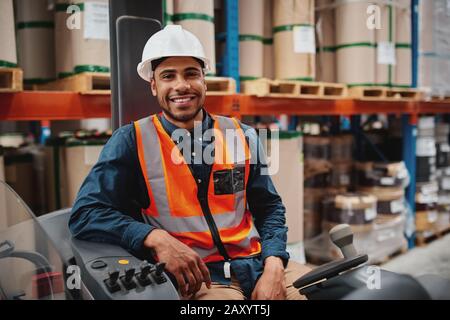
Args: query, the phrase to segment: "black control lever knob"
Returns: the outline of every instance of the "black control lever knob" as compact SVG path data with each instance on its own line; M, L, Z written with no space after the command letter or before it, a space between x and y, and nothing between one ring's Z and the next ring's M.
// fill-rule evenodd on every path
M139 274L140 279L146 279L150 272L152 267L149 263L145 262L141 264L140 269L141 270L140 275Z
M125 282L129 282L133 280L132 279L135 274L135 269L133 268L127 268L125 271L125 275L124 280Z
M109 281L110 285L115 285L119 279L120 271L116 269L112 270L111 269L108 273L109 277Z
M158 262L155 266L155 274L157 277L161 276L164 271L166 263L164 262Z

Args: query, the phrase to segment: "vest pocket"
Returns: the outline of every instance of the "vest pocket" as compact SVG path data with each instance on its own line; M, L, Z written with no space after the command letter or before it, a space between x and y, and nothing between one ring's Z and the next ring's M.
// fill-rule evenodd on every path
M245 166L239 166L232 169L220 170L213 172L214 192L215 195L228 195L237 193L244 190L245 170Z

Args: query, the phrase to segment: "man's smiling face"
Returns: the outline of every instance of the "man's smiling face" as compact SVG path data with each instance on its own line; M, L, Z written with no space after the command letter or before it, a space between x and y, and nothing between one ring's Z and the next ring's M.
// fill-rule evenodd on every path
M181 122L186 122L194 119L202 108L205 100L206 86L202 67L198 61L191 57L171 57L166 59L157 66L154 72L154 76L150 82L152 94L157 97L159 103L166 115L174 120Z

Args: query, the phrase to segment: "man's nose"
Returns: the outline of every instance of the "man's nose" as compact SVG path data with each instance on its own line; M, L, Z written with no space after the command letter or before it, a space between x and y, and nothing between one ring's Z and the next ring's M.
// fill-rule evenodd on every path
M190 89L190 83L182 76L178 76L177 78L176 87L175 85L175 90L180 91L184 91Z

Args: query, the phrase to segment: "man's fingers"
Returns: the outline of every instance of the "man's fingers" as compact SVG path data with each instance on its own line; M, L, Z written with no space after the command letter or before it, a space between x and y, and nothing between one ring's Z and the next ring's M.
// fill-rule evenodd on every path
M178 284L179 290L182 296L186 296L187 294L186 287L186 283L183 274L179 272L174 272L176 273L172 273L175 277L176 279Z
M211 287L211 281L210 274L208 268L207 268L205 263L200 259L199 268L203 276L203 280L205 283L208 289L212 288Z
M184 271L184 276L187 281L188 285L188 287L187 294L190 295L194 293L195 293L194 290L196 286L196 281L194 276L191 270L187 268Z

